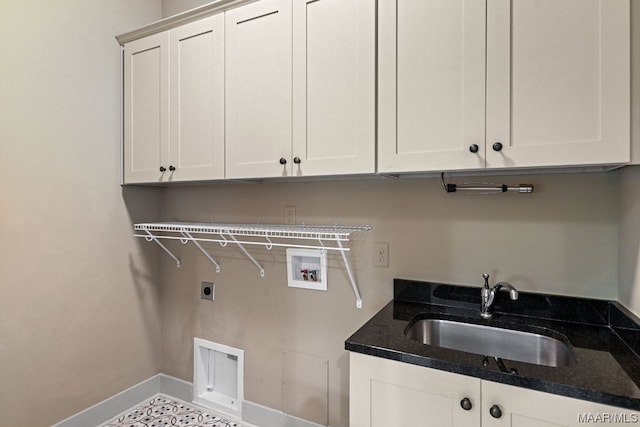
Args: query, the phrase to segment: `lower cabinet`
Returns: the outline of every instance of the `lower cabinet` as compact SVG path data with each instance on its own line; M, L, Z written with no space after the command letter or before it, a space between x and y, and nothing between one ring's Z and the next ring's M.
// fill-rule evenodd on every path
M479 379L426 368L418 366L350 352L350 427L383 427L396 426L455 427L459 426L474 427L481 425L480 403L481 383ZM467 398L471 409L466 410L461 407L461 402Z
M640 422L640 413L620 408L538 391L481 380L481 418L483 427L544 427L598 425L622 426Z
M574 426L603 423L614 426L627 425L632 422L640 422L638 413L619 408L552 394L506 385L395 361L350 352L350 427L424 426L429 427L481 426L486 427L533 427Z

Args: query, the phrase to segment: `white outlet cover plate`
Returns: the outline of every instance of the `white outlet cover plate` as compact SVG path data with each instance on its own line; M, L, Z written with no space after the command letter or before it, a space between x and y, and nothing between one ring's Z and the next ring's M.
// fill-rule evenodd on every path
M373 266L380 267L389 267L389 246L388 242L374 242L373 247Z

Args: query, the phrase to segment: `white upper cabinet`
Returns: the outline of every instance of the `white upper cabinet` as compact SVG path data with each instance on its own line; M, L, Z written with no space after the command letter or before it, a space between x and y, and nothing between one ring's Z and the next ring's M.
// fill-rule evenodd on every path
M124 183L161 182L164 173L160 171L161 165L168 169L169 152L168 148L169 128L168 118L169 58L168 48L169 42L168 33L161 33L127 43L124 48L124 147L123 151L124 163Z
M291 0L261 0L226 12L226 178L254 178L288 176L290 172L292 135L292 83Z
M170 30L170 165L176 169L169 179L176 181L215 179L224 179L224 159L225 142L224 119L224 15L219 14Z
M378 119L378 172L401 172L455 169L471 169L484 167L485 94L485 69L486 5L484 0L431 0L411 1L379 0L378 67L379 112ZM471 153L468 148L474 145L478 147L477 153Z
M139 39L148 29L120 37L125 41L125 116L124 167L125 183L159 183L181 181L375 173L376 0L262 0L248 3Z
M262 0L226 12L227 50L227 100L226 104L227 136L227 178L253 178L299 176L333 175L375 172L375 2L370 0Z
M375 173L375 0L293 0L293 165L292 175L299 176L368 173Z
M492 0L488 2L487 65L487 167L527 167L627 163L630 158L630 0ZM493 144L499 141L503 147L501 151L494 151Z
M124 54L124 183L135 183L359 174L558 167L625 164L630 161L631 94L630 0L261 0L228 6L212 5L210 10L161 22L125 36Z
M124 50L124 183L157 183L224 178L224 17L219 14L173 29L126 43Z
M629 123L630 55L629 0L429 0L414 2L379 1L379 172L395 172L613 164L629 162Z

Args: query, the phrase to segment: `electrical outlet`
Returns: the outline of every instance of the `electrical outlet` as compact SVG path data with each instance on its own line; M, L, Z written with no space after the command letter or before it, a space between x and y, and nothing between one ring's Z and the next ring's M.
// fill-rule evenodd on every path
M285 206L284 208L285 224L289 225L293 225L296 224L296 207L294 206Z
M373 247L373 266L382 267L389 267L389 244L386 242L374 242Z
M213 301L214 300L215 288L215 284L211 282L201 282L201 299L209 300Z

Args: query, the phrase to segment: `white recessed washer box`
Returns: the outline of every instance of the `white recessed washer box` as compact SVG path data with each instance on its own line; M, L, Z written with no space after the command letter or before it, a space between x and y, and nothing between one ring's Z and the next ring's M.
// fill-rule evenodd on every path
M327 257L326 250L318 249L307 249L287 248L287 262L288 286L300 288L327 291Z
M238 417L242 417L242 405L244 398L244 350L235 348L194 337L194 364L193 387L193 402L214 410Z

